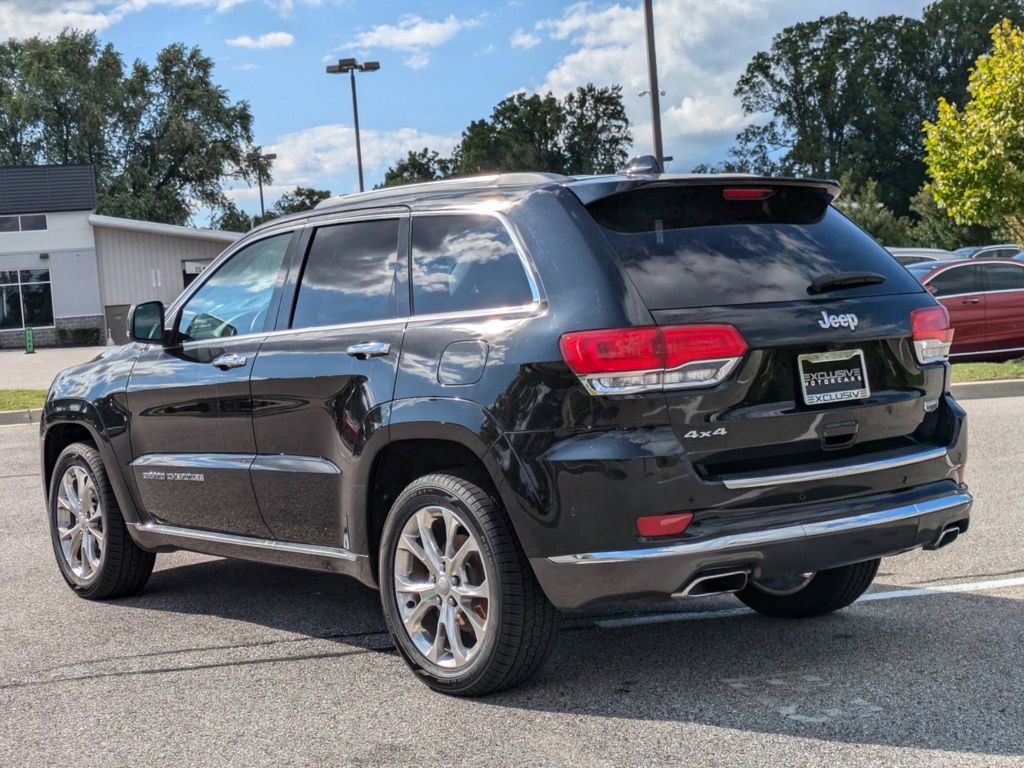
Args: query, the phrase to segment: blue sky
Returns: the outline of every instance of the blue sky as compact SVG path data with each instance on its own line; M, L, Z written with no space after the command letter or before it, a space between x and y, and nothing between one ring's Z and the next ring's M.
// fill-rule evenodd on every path
M357 189L350 95L346 78L324 74L325 61L350 56L380 60L381 71L359 77L359 103L367 186L379 182L387 166L410 150L427 146L448 152L469 120L486 116L498 101L516 90L565 92L582 83L623 84L637 153L651 152L648 103L636 94L647 85L640 0L574 2L527 0L476 2L369 0L0 0L0 37L55 34L64 26L94 29L129 58L152 60L158 50L172 41L196 45L217 62L216 79L235 98L251 102L257 142L279 155L267 201L298 184L326 188L339 195ZM676 157L672 170L688 170L698 163L722 160L736 133L747 121L731 91L752 53L769 47L772 36L788 24L844 10L863 16L896 13L919 15L925 3L919 0L656 0L657 37L666 153ZM230 193L248 211L258 210L257 190L241 188Z

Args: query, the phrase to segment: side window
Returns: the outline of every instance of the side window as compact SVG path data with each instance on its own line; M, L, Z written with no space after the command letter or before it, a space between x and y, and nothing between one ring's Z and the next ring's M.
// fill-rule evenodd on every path
M501 222L490 215L461 215L425 216L414 218L412 233L412 266L413 310L416 315L518 306L531 303L533 296L524 268L509 234Z
M290 232L258 241L232 255L198 290L188 301L182 311L179 332L184 342L248 334L264 330L269 306L292 234Z
M969 265L949 269L939 274L929 281L928 287L935 296L940 297L958 294L978 292L983 290L981 279L981 267L977 265Z
M397 281L399 218L386 220L357 222L321 227L315 231L302 274L292 321L292 328L311 327L391 319L397 315Z
M987 290L993 291L1006 290L1024 290L1024 266L1015 266L1011 264L994 264L985 266L985 274L987 282Z

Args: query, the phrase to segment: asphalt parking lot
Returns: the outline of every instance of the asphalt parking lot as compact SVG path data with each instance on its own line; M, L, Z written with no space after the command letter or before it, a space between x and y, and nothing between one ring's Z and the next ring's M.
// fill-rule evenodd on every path
M873 591L859 604L834 616L803 622L773 621L748 612L731 598L709 598L645 609L612 608L567 619L549 665L531 686L473 702L438 696L414 679L390 646L374 592L342 578L179 553L161 555L147 590L133 598L93 604L73 596L57 573L47 533L38 473L35 426L0 427L0 524L4 533L0 580L0 764L7 765L560 765L939 765L1024 766L1024 503L1021 492L1024 400L971 400L969 481L977 498L970 533L942 552L918 552L885 561Z

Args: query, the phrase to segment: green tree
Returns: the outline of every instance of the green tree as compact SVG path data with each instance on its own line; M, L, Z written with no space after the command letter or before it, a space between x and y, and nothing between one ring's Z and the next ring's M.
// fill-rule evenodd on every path
M776 35L769 50L756 53L736 85L736 94L748 116L768 115L740 133L724 167L766 173L791 173L839 177L848 173L858 186L875 178L881 199L901 216L909 211L911 199L925 180L921 122L934 116L937 96L960 102L965 95L967 65L988 49L987 30L1002 16L1024 22L1024 0L938 0L925 8L922 20L892 15L869 20L842 13L792 25Z
M960 224L993 225L1003 221L1017 242L1024 243L1024 31L1006 20L992 29L993 51L979 59L969 78L969 99L962 109L943 98L939 99L937 120L925 122L926 161L932 180L929 187L937 202Z
M858 188L852 181L852 177L848 174L841 180L842 196L836 201L836 205L843 213L885 246L909 246L915 244L913 224L907 217L898 216L880 200L877 181L870 179Z
M312 209L319 203L331 197L330 191L298 186L293 191L285 192L267 212L264 216L257 215L252 217L252 225L254 226L284 215L306 212Z
M529 95L518 93L503 100L496 105L489 118L471 121L450 158L428 148L409 154L386 171L384 186L465 175L499 172L534 171L589 174L613 171L625 162L632 139L622 100L621 86L600 88L588 83L560 100L551 95Z
M211 226L216 229L232 232L248 232L254 225L253 218L246 212L237 207L236 203L226 197L211 220Z
M387 187L402 184L431 181L451 176L453 171L451 160L442 156L438 152L425 147L418 151L409 151L406 157L390 167L386 172L382 186Z
M10 40L0 44L0 164L91 163L96 169L99 212L184 225L198 207L219 207L225 178L249 178L254 171L244 164L244 156L252 143L252 115L246 102L232 102L226 91L213 81L213 61L197 49L174 43L161 50L153 66L137 60L127 73L121 57L110 44L101 46L95 34L66 30L53 39Z
M1001 224L995 227L973 224L958 224L947 211L939 207L931 191L926 184L914 197L911 202L911 213L917 219L913 228L913 245L954 250L962 246L983 245L1008 240L1010 235Z

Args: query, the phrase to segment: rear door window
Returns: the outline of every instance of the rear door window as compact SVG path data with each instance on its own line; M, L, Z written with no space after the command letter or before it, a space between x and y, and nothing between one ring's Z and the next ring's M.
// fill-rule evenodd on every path
M965 265L948 269L938 274L928 282L929 287L934 296L941 297L960 294L979 292L983 290L983 281L982 275L983 269L981 265Z
M993 291L1024 290L1024 266L1016 266L1012 264L995 264L983 266L986 283L986 290Z
M724 187L716 185L652 185L608 196L586 206L607 237L649 309L660 309L809 300L808 288L815 278L843 272L875 272L886 278L881 284L830 291L827 296L836 298L918 292L922 287L873 239L829 205L827 198L817 188L777 186L766 199L725 200Z
M399 218L374 221L363 221L320 227L314 233L300 281L292 322L292 328L299 328L389 320L397 316L397 285Z
M502 222L495 217L481 214L414 216L412 232L412 268L413 308L416 315L494 309L527 305L533 301L533 292L514 242Z

